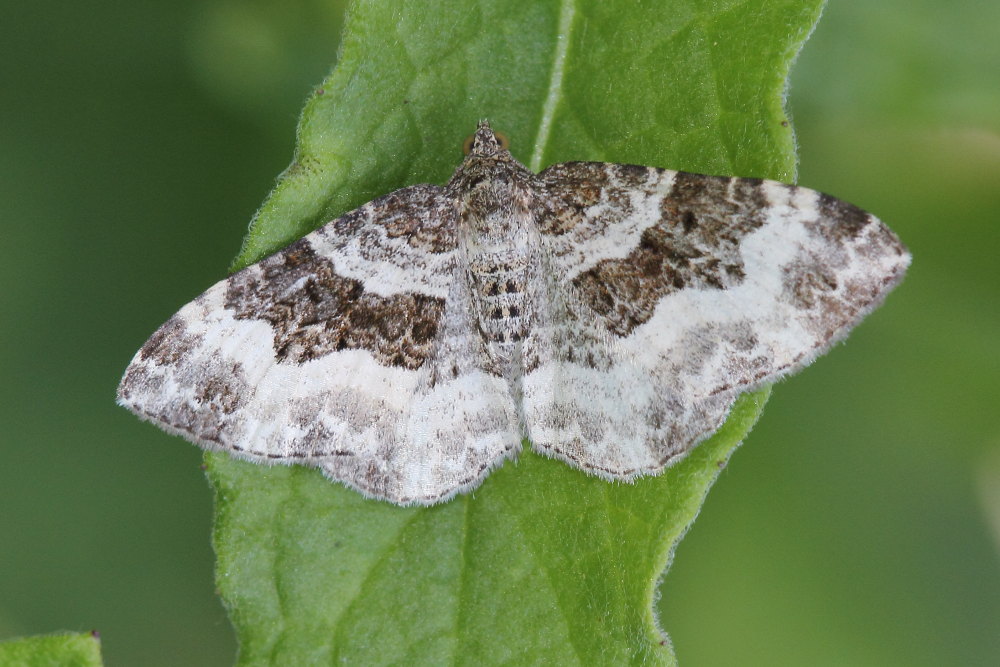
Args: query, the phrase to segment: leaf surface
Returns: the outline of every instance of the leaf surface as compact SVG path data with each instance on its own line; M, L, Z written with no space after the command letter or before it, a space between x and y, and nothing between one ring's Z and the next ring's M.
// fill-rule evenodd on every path
M401 508L364 498L307 468L263 468L218 455L207 455L217 500L217 581L241 642L241 664L410 663L674 664L670 643L657 626L651 610L658 580L719 470L753 424L766 400L767 391L742 397L724 428L663 475L628 484L610 484L528 451L493 473L476 492L432 508ZM235 267L245 266L375 196L416 182L444 183L461 160L461 142L483 117L509 137L514 155L535 170L566 160L603 160L790 181L794 174L793 138L781 105L787 68L818 17L821 1L625 3L596 0L571 2L508 1L383 3L355 2L347 19L338 66L307 101L300 123L296 157L256 216Z
M0 641L0 665L7 667L99 667L103 664L100 648L100 640L95 633L60 633L49 635L26 637Z

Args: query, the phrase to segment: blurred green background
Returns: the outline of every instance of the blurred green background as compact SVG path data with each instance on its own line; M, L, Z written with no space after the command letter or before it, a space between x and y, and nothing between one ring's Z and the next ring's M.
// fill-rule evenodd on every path
M200 472L200 451L139 422L113 404L114 387L133 352L175 309L225 274L251 215L291 156L300 102L334 62L343 9L338 2L241 0L132 3L92 0L85 3L5 3L0 58L0 501L0 638L65 630L101 630L108 665L226 665L236 649L224 611L212 591L211 494ZM778 386L760 424L720 478L663 583L659 611L683 665L1000 665L1000 113L1000 3L965 0L833 0L792 72L789 103L800 143L800 182L876 211L908 243L916 258L910 276L881 310L816 366Z

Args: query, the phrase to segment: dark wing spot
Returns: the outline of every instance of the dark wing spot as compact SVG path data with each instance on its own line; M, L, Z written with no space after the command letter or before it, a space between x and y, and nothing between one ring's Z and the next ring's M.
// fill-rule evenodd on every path
M261 276L252 270L245 270L232 276L227 287L226 307L234 312L237 319L254 319L268 321L273 329L275 353L282 363L304 363L344 349L366 349L382 364L415 369L420 367L431 353L439 322L444 310L444 300L410 291L386 297L365 291L362 282L337 275L331 261L316 255L306 239L260 262Z
M855 238L860 234L861 230L869 224L871 217L867 212L854 205L825 194L819 194L819 207L821 217L836 222L829 228L835 233L844 238Z
M658 303L668 294L687 288L727 289L740 283L745 277L740 247L743 238L763 224L767 202L759 180L709 176L679 172L674 177L672 191L662 202L660 220L642 233L638 245L624 259L603 261L574 278L572 282L583 302L589 305L611 332L624 336L651 317Z

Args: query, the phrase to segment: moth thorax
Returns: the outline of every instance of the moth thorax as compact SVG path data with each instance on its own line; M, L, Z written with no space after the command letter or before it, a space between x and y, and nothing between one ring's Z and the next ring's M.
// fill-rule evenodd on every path
M494 245L511 245L517 243L517 238L523 234L526 225L531 220L528 212L508 204L487 209L481 210L475 215L466 216L466 226L477 245L489 246Z

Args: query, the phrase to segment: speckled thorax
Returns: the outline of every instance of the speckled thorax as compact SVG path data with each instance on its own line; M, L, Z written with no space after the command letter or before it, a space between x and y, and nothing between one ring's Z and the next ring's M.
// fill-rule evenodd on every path
M511 361L518 344L527 335L531 320L532 305L528 288L534 254L531 240L535 233L531 182L535 176L505 155L467 159L451 181L463 191L460 202L462 240L468 263L466 273L480 330L489 352L501 361Z

